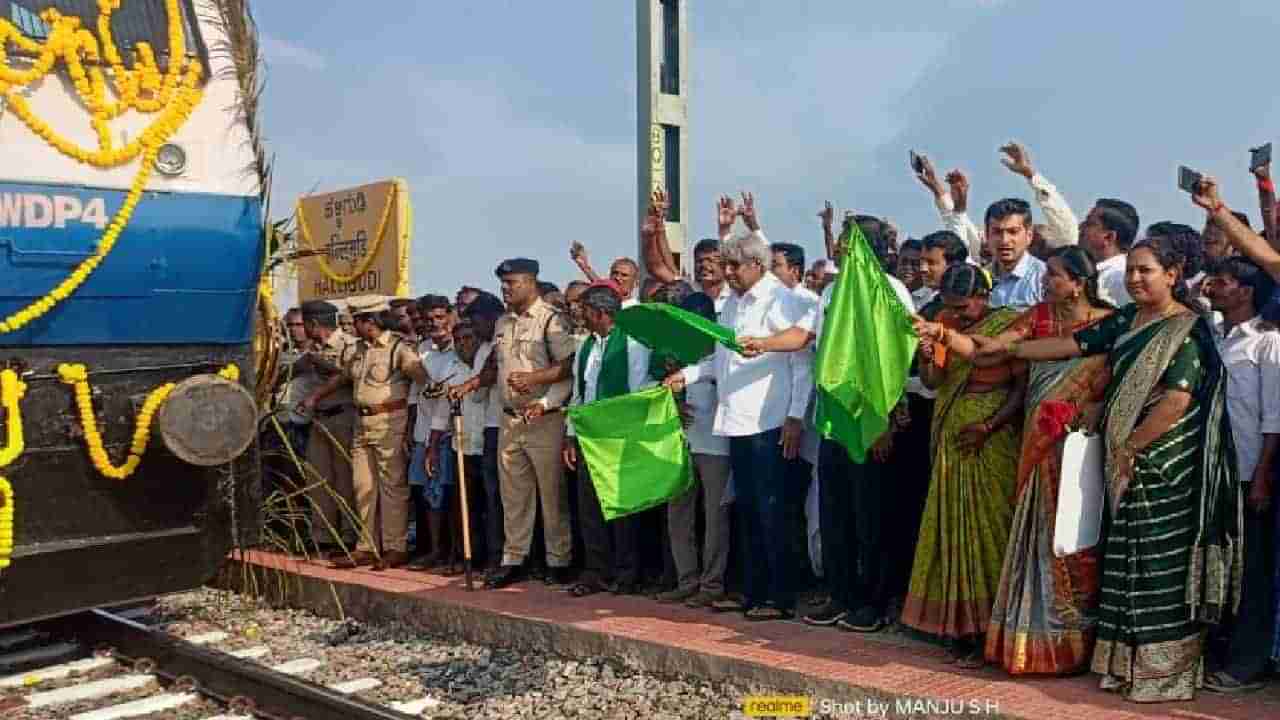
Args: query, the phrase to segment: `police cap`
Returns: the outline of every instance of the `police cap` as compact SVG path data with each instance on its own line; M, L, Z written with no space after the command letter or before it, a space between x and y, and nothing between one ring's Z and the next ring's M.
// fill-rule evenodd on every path
M300 309L301 313L305 319L313 319L336 318L339 312L339 308L335 305L329 302L322 300L311 300L301 304Z
M536 260L525 258L514 258L503 261L496 269L495 273L497 277L501 278L510 274L526 274L536 276L539 271L539 264Z

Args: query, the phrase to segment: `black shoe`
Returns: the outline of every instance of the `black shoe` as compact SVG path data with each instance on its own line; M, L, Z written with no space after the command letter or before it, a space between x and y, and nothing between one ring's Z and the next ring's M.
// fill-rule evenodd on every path
M847 612L841 604L830 600L828 602L803 618L804 623L815 626L831 626L845 618Z
M882 614L869 606L864 606L839 620L836 624L840 629L852 632L871 633L880 631L884 626L884 620Z
M504 565L492 572L485 580L485 587L489 589L498 589L503 588L518 582L521 578L520 570L518 566L512 566Z
M548 569L544 577L545 584L552 586L562 586L568 584L570 573L568 568L564 567L556 567Z

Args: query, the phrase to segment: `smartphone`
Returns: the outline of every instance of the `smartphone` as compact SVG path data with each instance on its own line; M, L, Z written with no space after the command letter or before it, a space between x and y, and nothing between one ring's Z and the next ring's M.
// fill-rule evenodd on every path
M918 155L914 150L909 150L910 165L913 171L919 174L924 172L924 164L922 156Z
M1263 166L1267 165L1271 162L1272 152L1272 142L1265 145L1251 149L1251 157L1250 172L1254 171Z
M1202 174L1190 169L1185 166L1179 166L1178 186L1186 192L1193 194L1196 192L1199 183L1202 178Z

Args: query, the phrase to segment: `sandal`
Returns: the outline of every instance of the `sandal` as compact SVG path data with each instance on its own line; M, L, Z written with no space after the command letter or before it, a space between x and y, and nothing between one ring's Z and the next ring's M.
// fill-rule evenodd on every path
M762 605L750 609L745 612L744 616L747 620L755 622L783 620L794 618L794 613L788 610L774 606Z
M1251 692L1262 688L1266 684L1260 681L1250 682L1242 682L1226 671L1218 671L1211 674L1204 682L1205 688L1211 691L1224 694L1229 694Z

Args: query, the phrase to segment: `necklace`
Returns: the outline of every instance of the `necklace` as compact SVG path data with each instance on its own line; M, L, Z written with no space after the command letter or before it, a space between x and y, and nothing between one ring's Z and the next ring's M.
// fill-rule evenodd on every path
M1144 310L1140 309L1135 315L1134 322L1134 328L1136 329L1168 317L1178 312L1176 303L1171 302L1169 305L1153 314L1149 317L1144 317Z

